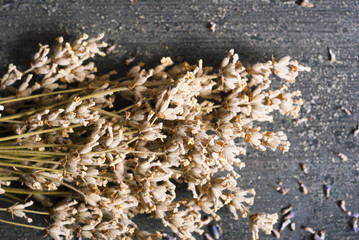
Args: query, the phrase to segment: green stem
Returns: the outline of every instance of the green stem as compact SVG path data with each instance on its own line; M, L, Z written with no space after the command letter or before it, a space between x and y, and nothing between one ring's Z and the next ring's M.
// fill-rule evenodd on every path
M19 179L19 177L15 177L7 176L9 177L0 176L0 181L15 181Z
M14 102L28 100L40 97L54 95L66 93L76 92L81 91L87 89L87 87L82 87L84 88L70 89L54 92L45 93L33 95L22 97L0 101L0 104L4 104Z
M23 227L31 228L39 230L46 230L46 227L42 227L36 226L25 224L14 222L1 219L0 218L0 222L12 225Z
M72 194L70 192L52 191L45 191L27 190L19 188L3 187L1 188L5 190L5 192L19 194L26 194L24 195L33 194L50 195L68 195Z
M7 202L12 204L16 204L18 202L10 199L9 199L1 197L0 196L0 201ZM5 194L4 192L3 196Z
M53 128L32 132L16 135L5 137L0 138L0 142L16 139L20 138L24 138L38 134L42 134L47 133L54 132L65 129L74 128L80 127L84 125L82 124L74 124L76 125L71 125L67 127L61 127Z
M7 197L17 201L18 202L22 203L26 202L22 199L9 193L4 193L3 195Z

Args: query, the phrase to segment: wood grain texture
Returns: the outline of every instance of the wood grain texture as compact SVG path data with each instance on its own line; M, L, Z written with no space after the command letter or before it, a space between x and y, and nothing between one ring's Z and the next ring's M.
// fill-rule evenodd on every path
M281 239L311 239L309 234L303 230L301 226L309 226L316 230L325 230L329 239L359 239L359 235L351 230L351 220L337 207L337 201L345 199L350 210L359 211L359 182L358 139L351 132L359 121L358 105L359 101L358 61L359 57L359 0L313 0L314 7L310 9L303 8L295 4L295 0L234 0L192 1L188 0L174 1L162 0L152 1L138 0L133 5L126 0L69 1L36 0L18 1L0 1L0 67L2 74L10 62L25 70L39 42L53 44L56 37L62 35L67 39L75 39L85 32L93 36L104 32L109 43L118 42L121 46L105 59L97 59L100 71L118 69L124 72L129 68L123 63L126 58L136 55L136 61L144 61L150 66L156 64L162 56L169 56L178 61L185 60L192 62L202 58L205 64L217 66L230 48L235 48L244 64L251 64L258 61L287 55L312 68L312 72L301 74L292 89L300 89L306 102L300 115L311 119L307 124L296 126L293 121L276 115L274 123L264 125L266 128L286 131L292 144L290 151L284 155L278 152L259 152L249 148L248 156L242 157L247 166L241 172L240 185L244 187L254 187L257 192L256 200L251 212L277 212L292 203L297 214L294 220L297 224L297 232L283 231ZM224 231L223 240L250 239L248 220L234 221L227 208L221 211L221 224ZM43 233L0 224L0 240L21 239L35 240L42 237ZM159 227L159 222L139 218L137 223L149 230ZM292 190L284 197L272 188L279 182ZM328 202L323 193L323 184L332 184L332 199ZM300 192L297 177L308 186L309 194L305 195ZM328 46L335 52L338 60L334 64L328 61ZM341 162L332 152L343 152L350 159L346 162ZM298 166L305 162L309 168L309 173L306 177ZM206 25L211 21L217 23L216 32L210 32ZM349 116L340 110L341 105L353 113ZM262 233L260 239L275 239ZM45 224L41 217L35 221ZM0 214L4 218L9 218L4 214Z

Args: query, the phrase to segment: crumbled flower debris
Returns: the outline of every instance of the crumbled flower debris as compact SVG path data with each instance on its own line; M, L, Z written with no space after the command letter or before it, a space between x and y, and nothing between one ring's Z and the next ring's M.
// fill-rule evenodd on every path
M114 79L119 73L112 71L102 75L98 74L96 64L90 60L96 55L105 56L103 49L108 45L101 41L103 34L95 38L90 38L85 34L72 43L66 43L62 37L57 38L57 47L51 50L49 46L40 44L39 51L34 55L28 70L21 71L12 63L0 81L0 89L10 97L0 98L1 114L0 125L3 129L13 131L0 136L0 142L6 142L5 150L19 149L1 161L0 169L8 174L0 182L0 192L6 192L11 187L13 191L36 191L37 195L50 191L59 201L48 198L33 197L43 202L50 201L52 221L47 229L50 236L56 240L77 238L102 239L175 239L195 239L193 234L203 234L205 226L220 218L217 212L227 205L235 219L250 215L252 240L258 239L259 228L269 235L278 219L277 214L251 214L249 208L254 203L255 189L242 189L238 184L239 173L245 165L239 156L245 156L245 149L236 144L237 139L261 151L269 149L288 152L290 144L284 132L269 131L258 126L258 122L274 122L273 113L276 112L297 119L303 101L300 92L288 90L300 72L311 70L288 57L255 64L247 67L243 66L234 50L230 50L216 71L201 60L192 65L186 62L175 64L170 57L163 57L157 66L147 69L140 63L130 69L124 78ZM173 232L170 236L157 231L149 232L141 230L132 219L138 214L147 214L158 219ZM30 220L25 214L24 208L31 206L31 201L9 207L13 215ZM177 184L184 184L192 195L191 199L177 196ZM284 80L278 89L270 89L273 75ZM117 108L117 101L127 105ZM16 188L16 182L23 184L23 188Z

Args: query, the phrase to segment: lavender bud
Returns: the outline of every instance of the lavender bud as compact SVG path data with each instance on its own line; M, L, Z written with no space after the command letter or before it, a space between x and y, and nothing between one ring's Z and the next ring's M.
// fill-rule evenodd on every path
M290 219L294 217L295 217L295 212L291 211L291 213L290 211L288 215L283 218L286 220Z
M290 218L289 220L288 218L287 220L285 220L282 224L279 232L282 232L291 222Z
M355 218L354 222L353 223L353 228L354 232L357 232L355 233L359 232L358 224L357 221L358 223L358 218Z
M330 200L330 194L331 186L329 185L325 185L325 191L327 199Z
M220 237L220 233L217 225L212 225L211 228L211 232L215 239L219 239Z

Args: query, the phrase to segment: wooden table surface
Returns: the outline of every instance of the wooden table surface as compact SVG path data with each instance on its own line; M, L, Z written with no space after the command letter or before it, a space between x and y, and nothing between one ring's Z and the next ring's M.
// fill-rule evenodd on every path
M311 239L301 226L309 226L316 230L325 230L328 239L359 239L359 234L350 229L352 220L341 211L337 204L338 200L346 200L348 209L359 212L359 184L358 137L354 137L352 131L359 122L358 117L359 85L358 81L359 35L359 0L312 0L313 8L302 8L293 0L229 0L197 1L182 0L178 1L160 0L154 1L138 0L134 3L124 0L71 1L39 0L26 0L22 1L2 0L0 6L0 67L2 75L10 62L25 70L39 42L53 44L56 37L63 35L68 41L77 38L84 32L94 36L102 32L106 34L105 40L111 43L118 42L120 46L106 58L97 60L100 70L118 69L126 74L125 59L136 55L136 61L144 61L150 66L156 64L162 56L168 56L177 61L186 60L193 63L202 57L205 64L217 66L230 48L234 48L245 65L269 59L273 56L277 58L288 55L313 69L310 73L301 73L293 89L301 90L305 103L300 116L311 118L306 124L296 125L294 121L277 116L272 124L267 124L266 128L286 131L292 144L289 153L270 152L258 152L249 147L248 155L242 158L247 166L241 171L240 186L253 187L258 191L251 212L277 212L292 203L297 215L294 219L297 225L296 233L286 229L280 239ZM223 233L222 239L234 240L241 239L250 239L248 219L234 220L226 207L221 213ZM0 224L0 239L40 239L44 233ZM272 187L279 182L291 189L287 195L278 194ZM141 218L137 222L146 229L158 228L158 221L145 221ZM324 197L323 184L332 184L332 197L330 201ZM306 196L300 192L297 177L307 185L309 192ZM328 61L328 47L337 55L337 61L333 63ZM306 163L310 173L306 177L299 167L300 163ZM340 152L348 156L347 162L341 161L333 152ZM216 32L211 32L207 25L212 21L216 24ZM275 239L260 233L261 239ZM40 217L35 220L45 226L44 220ZM350 109L351 115L345 113L342 108ZM8 218L7 213L1 213L1 218Z

